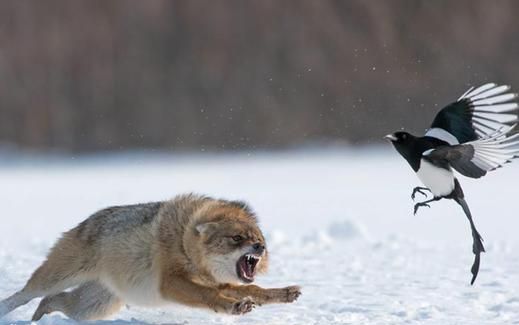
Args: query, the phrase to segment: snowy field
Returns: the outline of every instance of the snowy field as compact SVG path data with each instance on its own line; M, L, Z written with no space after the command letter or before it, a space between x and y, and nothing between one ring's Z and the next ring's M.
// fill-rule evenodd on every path
M270 273L257 279L260 285L271 286L301 285L304 293L295 304L258 307L252 313L239 317L223 315L176 305L161 309L125 308L112 319L94 324L433 324L519 324L519 214L516 207L519 199L519 163L509 165L478 181L460 178L477 225L485 240L487 253L483 254L480 274L474 286L469 285L472 260L470 229L462 211L454 202L442 201L420 211L416 217L412 215L411 189L420 183L404 160L390 148L372 149L330 149L267 153L204 155L156 155L132 154L106 157L46 158L0 158L0 300L22 287L60 233L72 227L97 210L108 206L166 199L183 192L198 192L229 199L246 199L257 212L266 235L271 257ZM0 324L27 324L39 301L35 300L6 316ZM60 313L42 318L39 324L74 324Z

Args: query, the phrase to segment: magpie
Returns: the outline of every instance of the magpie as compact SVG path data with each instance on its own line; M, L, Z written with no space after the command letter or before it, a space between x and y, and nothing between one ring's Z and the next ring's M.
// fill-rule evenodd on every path
M437 113L430 127L422 137L401 131L385 136L400 154L405 158L425 187L414 187L411 197L414 202L417 192L427 197L426 191L431 192L433 198L414 204L414 214L422 207L430 207L429 203L443 199L452 199L461 206L470 224L473 240L473 253L475 257L471 270L472 276L471 285L473 285L479 271L481 253L485 251L481 236L477 230L460 184L453 170L469 178L479 178L511 161L519 156L519 133L513 134L513 130L518 120L518 105L515 101L517 94L509 92L510 86L488 83L476 88L470 88L456 101L446 106Z

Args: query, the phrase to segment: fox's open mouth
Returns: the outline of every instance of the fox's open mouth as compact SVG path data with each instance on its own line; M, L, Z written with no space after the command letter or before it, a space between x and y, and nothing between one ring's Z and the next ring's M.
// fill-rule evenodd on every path
M251 254L245 254L238 260L237 265L237 272L238 276L243 282L250 283L254 281L254 277L256 273L256 266L261 261L261 257Z

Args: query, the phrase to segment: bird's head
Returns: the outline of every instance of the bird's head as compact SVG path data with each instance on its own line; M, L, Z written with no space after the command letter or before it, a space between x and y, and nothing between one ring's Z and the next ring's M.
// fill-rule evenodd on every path
M394 133L386 135L384 138L392 143L396 150L404 157L408 158L415 142L416 137L404 131L398 131Z
M385 139L391 142L396 146L398 144L404 144L410 142L414 138L411 134L407 133L409 132L401 131L394 132L396 133L386 135L384 138Z

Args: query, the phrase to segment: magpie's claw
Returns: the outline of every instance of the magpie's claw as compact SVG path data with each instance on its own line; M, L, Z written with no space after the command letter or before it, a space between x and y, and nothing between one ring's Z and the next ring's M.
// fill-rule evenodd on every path
M415 204L414 209L414 214L415 216L417 212L420 207L426 207L430 208L430 205L427 203L422 202L420 203Z
M426 197L427 197L427 194L423 191L425 190L430 192L430 189L423 187L415 187L411 195L412 200L414 201L416 196L416 193L419 193Z

